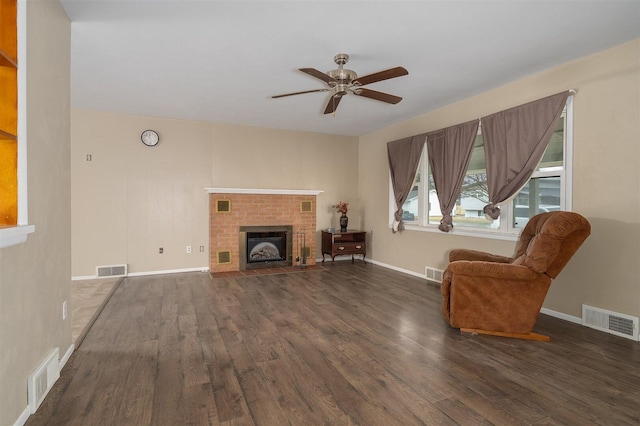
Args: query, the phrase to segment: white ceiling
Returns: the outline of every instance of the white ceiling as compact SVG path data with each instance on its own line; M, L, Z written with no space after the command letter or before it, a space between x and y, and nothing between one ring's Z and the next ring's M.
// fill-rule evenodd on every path
M103 0L60 0L72 22L71 63L71 103L76 108L150 116L176 118L345 135L359 136L470 96L640 36L640 0L500 1L279 1ZM271 95L323 88L325 83L297 70L305 66L325 72L336 68L333 58L338 52L351 55L346 67L363 75L402 65L410 75L372 84L366 87L405 98L397 106L351 95L343 99L335 115L322 115L330 94L314 93L271 100Z

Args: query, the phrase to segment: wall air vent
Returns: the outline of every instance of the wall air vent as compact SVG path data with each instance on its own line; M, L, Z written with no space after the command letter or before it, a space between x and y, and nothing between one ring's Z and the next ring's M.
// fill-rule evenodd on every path
M303 213L309 213L313 211L313 206L312 201L308 200L304 200L306 201L300 201L300 212Z
M228 199L217 199L216 202L216 212L221 213L229 213L231 210L231 201Z
M55 382L60 377L59 368L59 349L56 347L49 352L49 353L32 373L29 377L28 382L28 401L31 414L35 413L37 409L43 401Z
M308 259L311 255L311 248L307 246L300 248L300 257L306 256Z
M426 268L425 266L425 275L427 280L439 283L443 283L442 282L443 271L433 268L427 266Z
M106 277L127 276L127 264L118 265L96 266L96 275L98 278L102 277Z
M639 340L639 318L632 316L618 313L582 304L582 325L622 337L637 341Z
M217 254L217 263L220 264L226 264L231 263L231 255L230 251L218 251Z

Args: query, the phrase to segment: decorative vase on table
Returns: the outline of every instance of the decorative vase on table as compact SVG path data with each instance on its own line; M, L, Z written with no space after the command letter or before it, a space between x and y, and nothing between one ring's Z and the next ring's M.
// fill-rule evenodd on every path
M340 230L341 232L345 232L347 231L348 223L348 218L345 213L342 213L341 217L340 218Z

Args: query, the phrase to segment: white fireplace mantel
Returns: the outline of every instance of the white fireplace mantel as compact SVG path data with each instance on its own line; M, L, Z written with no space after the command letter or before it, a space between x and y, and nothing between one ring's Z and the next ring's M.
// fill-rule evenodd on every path
M323 190L315 190L293 189L260 189L238 188L204 188L209 193L243 194L275 195L314 195L316 196L323 192Z

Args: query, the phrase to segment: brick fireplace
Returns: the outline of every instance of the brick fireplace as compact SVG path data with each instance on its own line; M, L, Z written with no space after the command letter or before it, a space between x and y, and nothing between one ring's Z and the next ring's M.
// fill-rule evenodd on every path
M307 265L315 264L316 254L316 196L323 191L307 190L283 190L220 188L206 188L209 193L210 213L209 231L210 235L210 255L209 266L211 273L241 271L241 259L240 227L292 227L290 254L292 266L300 265L301 261L296 261L296 257L302 258L302 247L304 241Z

